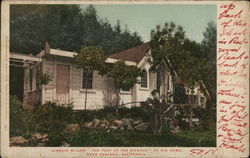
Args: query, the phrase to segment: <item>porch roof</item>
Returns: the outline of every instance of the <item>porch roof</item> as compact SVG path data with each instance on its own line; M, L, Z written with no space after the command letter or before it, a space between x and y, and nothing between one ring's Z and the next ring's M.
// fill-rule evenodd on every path
M10 58L24 61L31 61L36 62L40 62L43 60L41 58L36 56L23 54L17 53L10 53Z
M10 66L21 67L26 67L28 63L29 64L36 64L40 62L42 62L42 58L40 57L35 56L31 55L16 53L10 53L10 60L9 58L10 62Z

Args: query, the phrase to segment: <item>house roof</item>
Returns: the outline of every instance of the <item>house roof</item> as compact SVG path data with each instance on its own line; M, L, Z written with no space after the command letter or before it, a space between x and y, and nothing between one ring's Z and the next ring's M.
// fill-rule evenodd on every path
M43 60L41 58L36 56L24 54L17 53L11 52L10 54L10 58L15 59L29 61L40 62Z
M110 55L109 58L117 59L126 61L130 61L134 62L139 63L149 50L150 48L150 42L149 42L142 44L138 46L134 47L131 48L114 54Z

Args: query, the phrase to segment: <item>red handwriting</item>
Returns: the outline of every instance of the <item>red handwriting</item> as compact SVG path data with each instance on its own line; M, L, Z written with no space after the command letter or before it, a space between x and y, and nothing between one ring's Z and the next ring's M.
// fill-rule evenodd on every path
M225 62L227 62L227 60L224 60L224 61L218 64L216 64L220 67L227 67L236 68L239 62L240 61L237 61L231 64L230 62L230 64Z
M225 101L227 100L222 100L218 103L227 104L231 104L233 102Z
M227 52L225 53L232 52L238 52L241 48L241 46L237 47L239 48L232 48L228 49L224 48L219 48L219 53L222 52ZM220 42L220 41L219 40L219 42Z
M223 72L220 72L220 75L229 76L231 76L237 74L239 72L235 71L233 72L229 70L227 70Z
M236 21L235 21L233 25L238 26L240 26L245 27L247 23L242 21L243 20L238 20Z
M246 107L247 106L242 105L237 102L236 103L230 106L229 108L230 110L236 107L241 109L240 110L240 111L244 111Z
M220 90L218 94L219 95L225 95L235 97L240 97L240 93L233 93L234 87L233 89L227 90Z
M218 17L217 24L220 28L217 33L217 72L218 76L217 95L218 102L217 109L217 136L218 148L217 148L209 150L198 148L189 149L190 155L202 157L208 154L215 154L217 150L219 148L227 149L236 151L240 153L246 151L247 147L246 141L248 134L248 125L249 127L248 119L249 115L247 106L248 100L248 69L249 63L248 59L249 57L248 53L249 41L248 37L249 35L249 22L246 20L248 16L248 10L243 8L238 3L230 2L223 2L218 9Z
M217 59L220 60L218 59L231 60L236 60L244 58L242 57L247 53L245 52L241 53L240 55L236 56L229 55L229 53L227 52L223 54Z
M219 15L219 19L224 18L240 18L243 11L244 10L240 10L238 13L234 14L231 14L229 13L230 9L229 7L228 9L223 12Z
M222 33L218 35L221 36L239 36L246 35L246 33L247 29L241 30L243 31L235 30L234 28L230 29L227 30L226 27L222 26L224 27ZM227 27L229 26L227 25L226 25Z
M243 144L240 146L236 146L232 144L231 145L232 141L227 140L229 141L221 140L224 142L218 147L226 147L226 149L233 149L237 150L241 152L244 152L246 149L245 144Z
M243 45L241 44L246 44L249 42L245 40L247 39L246 38L242 39L239 38L241 37L236 37L232 38L229 42L229 44L238 44Z
M192 149L189 151L191 156L202 155L213 155L218 149L219 148L213 149L207 149L209 150L202 149L196 148L198 149Z

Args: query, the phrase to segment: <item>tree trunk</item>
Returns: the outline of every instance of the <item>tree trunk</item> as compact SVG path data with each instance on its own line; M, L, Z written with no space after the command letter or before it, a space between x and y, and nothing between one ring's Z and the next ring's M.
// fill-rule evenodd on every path
M115 112L117 116L118 114L118 108L120 99L119 94L119 89L116 89L116 109Z
M84 108L86 111L87 103L87 90L88 92L87 83L88 83L87 80L87 75L85 75L85 103Z
M190 94L188 94L188 98L189 110L189 127L191 130L192 116L192 107L190 98Z

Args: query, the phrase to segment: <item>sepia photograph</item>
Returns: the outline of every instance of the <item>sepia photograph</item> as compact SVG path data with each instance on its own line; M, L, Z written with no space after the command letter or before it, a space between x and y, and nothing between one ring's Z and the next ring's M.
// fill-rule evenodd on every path
M92 4L10 4L9 13L9 37L9 143L9 147L216 147L216 124L217 94L216 87L217 72L216 63L217 41L217 4Z

